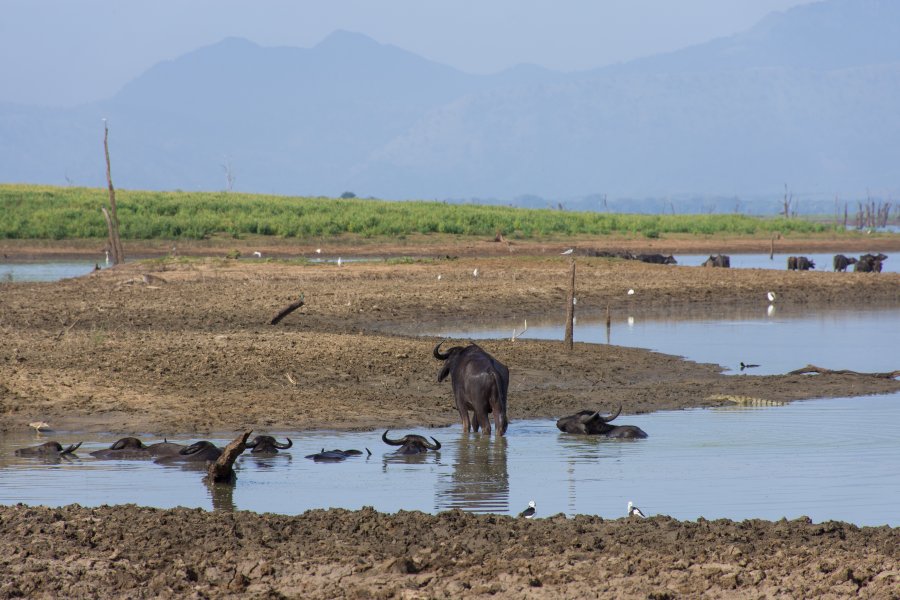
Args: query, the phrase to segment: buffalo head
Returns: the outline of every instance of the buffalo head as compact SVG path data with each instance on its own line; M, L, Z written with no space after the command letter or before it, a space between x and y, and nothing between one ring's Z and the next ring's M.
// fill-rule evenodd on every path
M216 461L223 451L211 442L205 440L196 442L179 450L177 454L167 454L157 459L157 463L167 464L173 462L197 462Z
M115 458L123 459L128 458L142 458L150 456L148 447L144 445L142 441L134 437L126 437L118 440L107 449L94 451L89 454L100 459Z
M424 453L428 450L439 450L442 444L432 436L433 444L428 441L425 437L413 434L408 435L396 440L388 438L387 434L389 430L386 430L381 439L387 444L395 446L400 446L396 452L398 454L404 454L408 455Z
M573 415L561 418L557 422L557 428L566 433L594 435L600 435L606 437L627 439L646 438L647 434L638 427L629 425L621 426L610 425L611 421L618 417L621 411L621 405L613 416L605 417L598 411L583 410Z
M355 449L344 450L336 449L327 451L323 448L321 452L319 453L308 455L305 458L311 459L317 462L339 462L353 456L358 456L362 454L362 452ZM366 448L367 455L371 456L371 452Z
M72 455L80 447L81 442L76 443L64 448L58 441L49 441L40 445L32 447L18 449L13 453L18 456L60 457Z
M280 450L288 449L292 447L292 442L288 437L286 443L278 443L274 437L265 435L260 435L255 437L252 441L247 443L246 447L252 449L250 454L276 454Z
M499 435L503 435L508 427L507 408L507 400L509 380L509 371L507 367L495 359L476 344L452 347L445 352L440 351L443 340L433 348L433 356L444 363L437 377L439 383L450 377L456 405L465 431L482 429L485 434L491 434L491 424L488 416L491 412ZM474 420L468 415L471 410L474 414Z

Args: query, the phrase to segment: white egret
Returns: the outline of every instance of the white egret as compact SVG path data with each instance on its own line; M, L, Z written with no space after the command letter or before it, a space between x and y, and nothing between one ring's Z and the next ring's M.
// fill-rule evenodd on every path
M562 252L561 251L561 255L569 255L573 253L574 251L573 247Z
M262 255L260 251L254 251L253 254L255 257L260 258L262 257Z
M633 289L629 289L627 293L627 295L634 295L635 291Z
M776 294L774 292L770 291L767 293L767 297L769 301L770 302L774 302L776 298Z

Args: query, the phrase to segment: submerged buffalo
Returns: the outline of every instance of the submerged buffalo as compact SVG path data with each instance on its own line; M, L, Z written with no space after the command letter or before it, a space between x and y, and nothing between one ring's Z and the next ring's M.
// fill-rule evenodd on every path
M608 424L620 415L621 405L616 413L609 417L603 417L600 413L588 410L581 411L573 415L561 418L557 422L557 428L566 433L596 435L612 438L623 439L641 439L649 437L646 433L638 427L629 425L617 426Z
M849 265L857 263L857 259L840 254L834 256L833 262L834 272L846 272Z
M182 448L176 453L160 457L155 462L165 464L175 462L199 462L216 461L222 453L222 449L215 446L212 442L206 441L200 441Z
M185 446L167 441L146 445L139 439L134 437L126 437L118 440L108 448L91 452L90 455L100 459L141 459L177 455Z
M492 430L488 415L492 412L498 435L504 435L508 427L507 402L509 379L509 372L507 367L498 361L476 344L463 347L459 346L448 349L446 353L439 352L443 340L434 347L433 354L436 359L445 361L437 377L439 383L450 376L456 405L465 431L482 429L485 434L490 434ZM469 416L469 411L474 411L474 420Z
M317 462L339 462L345 460L350 457L362 455L361 451L354 449L344 450L336 449L327 451L323 448L321 452L319 453L308 455L305 458L313 460ZM367 455L371 457L371 452L366 448Z
M277 454L279 450L284 450L292 447L292 441L288 437L286 443L279 443L274 437L265 435L258 435L250 442L246 443L246 447L251 449L251 454L255 454L259 455L266 454Z
M673 255L651 254L638 254L635 258L640 261L655 264L678 264Z
M730 268L730 257L727 255L711 255L707 260L703 262L701 266L707 267L711 267Z
M442 444L432 436L433 444L428 441L425 437L418 435L410 434L396 440L388 438L387 434L389 430L386 430L381 439L387 444L401 447L396 450L396 454L412 455L427 452L427 450L439 450Z
M74 456L74 452L81 446L82 442L63 447L58 441L49 441L37 446L17 449L14 454L18 456L55 457Z

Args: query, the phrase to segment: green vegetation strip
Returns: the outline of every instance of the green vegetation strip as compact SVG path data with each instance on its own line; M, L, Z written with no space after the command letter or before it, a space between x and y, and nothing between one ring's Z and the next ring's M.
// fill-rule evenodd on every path
M768 232L819 232L831 230L830 226L797 219L761 218L742 215L644 215L524 209L510 207L414 201L393 201L276 196L227 193L158 192L117 190L117 202L122 236L126 239L198 239L222 233L238 237L245 235L269 235L287 237L331 236L348 233L366 237L437 233L465 235L494 235L498 230L510 238L577 235L638 234L653 238L669 233L696 234L756 234ZM15 185L0 185L0 239L60 239L103 238L108 233L100 208L108 201L107 191L103 189Z

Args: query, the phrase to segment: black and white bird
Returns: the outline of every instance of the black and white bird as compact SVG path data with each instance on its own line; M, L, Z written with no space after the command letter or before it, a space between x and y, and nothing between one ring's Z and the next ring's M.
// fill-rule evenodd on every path
M536 512L535 501L531 500L528 504L527 508L519 514L519 517L523 517L527 519L533 518Z
M740 370L742 371L746 369L759 367L761 365L755 364L745 364L744 362L740 362Z
M633 502L629 500L627 510L629 517L635 517L646 518L646 516L638 507L634 506Z

